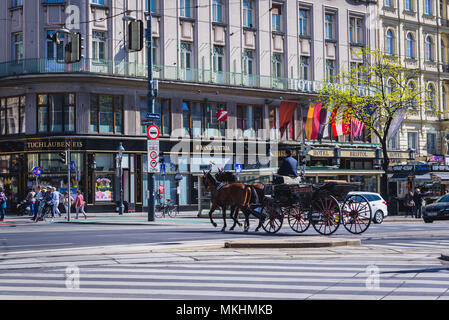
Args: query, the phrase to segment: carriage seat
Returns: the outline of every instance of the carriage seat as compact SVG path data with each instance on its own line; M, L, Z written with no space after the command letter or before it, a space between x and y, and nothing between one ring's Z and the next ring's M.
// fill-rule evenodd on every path
M289 177L290 176L273 175L273 183L276 184L300 184L301 182L301 177L299 176L295 178Z

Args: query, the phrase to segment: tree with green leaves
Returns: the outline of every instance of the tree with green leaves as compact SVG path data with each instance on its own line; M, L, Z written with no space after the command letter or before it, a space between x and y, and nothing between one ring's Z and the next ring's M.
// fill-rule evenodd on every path
M390 161L387 150L388 142L394 135L405 117L420 112L421 108L434 111L433 97L429 96L419 81L420 71L416 69L409 69L403 66L399 57L384 54L378 50L367 50L360 51L364 62L351 67L350 71L341 71L333 83L326 86L320 91L319 99L327 108L340 107L336 121L342 121L347 126L352 118L364 123L365 127L373 138L373 142L378 142L382 152L382 168L384 172L381 178L381 194L388 200L388 170Z

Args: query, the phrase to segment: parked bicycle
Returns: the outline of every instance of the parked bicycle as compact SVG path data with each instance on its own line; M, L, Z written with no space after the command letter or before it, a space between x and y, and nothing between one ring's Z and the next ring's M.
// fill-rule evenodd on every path
M178 210L177 206L173 203L172 204L171 199L166 199L166 202L162 202L161 204L157 205L156 206L155 215L157 218L161 218L166 216L167 215L173 218L178 214Z

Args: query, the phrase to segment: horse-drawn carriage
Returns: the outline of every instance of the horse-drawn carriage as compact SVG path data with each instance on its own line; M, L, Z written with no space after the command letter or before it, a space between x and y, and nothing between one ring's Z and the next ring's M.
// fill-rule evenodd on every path
M277 183L265 185L258 183L247 185L236 182L236 177L231 173L220 170L214 177L208 172L204 172L204 183L213 193L213 204L209 214L212 224L216 226L212 218L212 213L219 205L222 209L224 222L223 232L226 227L226 205L231 206L231 215L235 223L229 230L233 230L237 222L237 217L239 208L245 215L245 231L248 231L249 225L248 217L250 213L259 218L259 224L256 231L261 227L268 233L275 233L281 229L284 220L286 217L292 230L298 233L305 232L311 224L317 232L324 235L334 234L341 224L351 233L360 234L367 230L371 222L372 216L371 208L367 199L361 195L355 194L348 195L348 191L352 191L360 186L360 183L351 183L339 181L328 181L322 184L313 184L307 183L293 184ZM257 199L254 204L250 201L255 195Z
M351 183L335 181L329 181L322 184L278 184L266 185L264 189L265 198L262 204L258 205L261 216L263 229L269 233L274 233L280 230L286 217L292 230L298 233L304 233L311 224L317 232L324 235L330 235L337 231L341 223L350 233L359 234L367 230L371 222L372 216L371 208L366 198L361 195L353 194L347 195L349 191L352 191L359 186L359 183Z

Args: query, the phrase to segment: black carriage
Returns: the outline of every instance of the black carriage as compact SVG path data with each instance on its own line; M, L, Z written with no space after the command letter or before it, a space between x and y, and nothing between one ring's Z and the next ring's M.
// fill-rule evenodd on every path
M348 195L348 192L352 191L358 188L360 184L337 181L328 181L322 184L274 184L266 185L264 191L266 197L260 211L264 220L262 226L267 233L274 233L279 231L282 226L285 216L292 230L298 233L304 233L311 224L317 232L323 235L330 235L337 231L341 223L350 233L359 234L367 230L371 222L372 215L371 208L367 199L361 195L355 194Z

